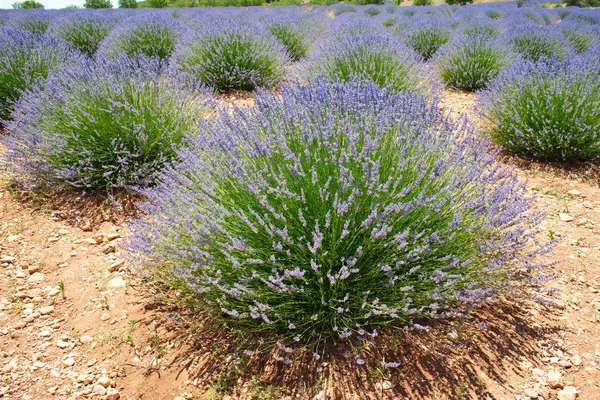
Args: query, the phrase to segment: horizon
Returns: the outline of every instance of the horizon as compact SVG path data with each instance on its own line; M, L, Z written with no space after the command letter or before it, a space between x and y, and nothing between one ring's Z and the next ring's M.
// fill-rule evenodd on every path
M36 0L44 5L46 10L59 9L63 9L71 5L75 5L83 8L83 4L85 3L85 0ZM23 0L0 0L0 9L12 9L12 4L16 2L20 2ZM118 5L118 0L110 0L113 5L115 9Z

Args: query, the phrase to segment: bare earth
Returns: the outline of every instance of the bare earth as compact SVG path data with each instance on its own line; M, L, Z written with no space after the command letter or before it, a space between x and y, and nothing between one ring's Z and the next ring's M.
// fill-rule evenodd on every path
M141 285L139 272L123 261L118 245L128 235L120 211L87 198L24 195L9 189L6 175L0 181L0 398L11 399L212 399L263 398L338 399L529 399L600 400L600 189L596 179L544 168L534 163L517 171L537 198L534 206L548 210L539 232L540 239L561 238L554 254L546 261L561 261L551 268L560 276L550 284L559 289L554 307L526 301L507 300L495 310L481 310L472 318L490 323L488 327L453 328L430 334L410 334L398 339L398 357L403 367L378 375L372 372L327 368L318 376L306 377L306 384L288 385L281 390L282 377L295 375L277 365L267 365L255 380L242 373L232 378L212 362L221 348L216 333L192 328L176 310L157 306L148 290ZM446 91L441 103L456 117L462 112L475 116L475 95ZM226 375L232 388L231 395L219 394ZM296 380L303 381L305 376L296 375Z

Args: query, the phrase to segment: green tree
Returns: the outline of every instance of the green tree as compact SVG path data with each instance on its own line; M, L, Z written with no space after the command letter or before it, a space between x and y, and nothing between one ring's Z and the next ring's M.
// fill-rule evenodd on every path
M70 5L64 8L66 9L73 10L80 9L80 7L76 5Z
M163 8L168 7L168 0L146 0L146 7L151 8Z
M136 0L119 0L118 4L119 8L138 8L138 4Z
M90 9L113 8L112 7L112 3L108 0L86 0L84 4L84 7Z
M13 9L27 9L44 8L44 5L34 0L26 0L22 2L16 2L12 4Z

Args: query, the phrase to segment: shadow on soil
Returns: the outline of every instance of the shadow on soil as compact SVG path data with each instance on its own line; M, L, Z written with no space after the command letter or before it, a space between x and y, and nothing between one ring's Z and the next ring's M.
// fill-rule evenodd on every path
M318 399L471 399L495 399L489 385L501 386L509 391L509 376L527 376L518 366L523 360L536 361L541 349L537 346L557 329L538 325L533 328L525 306L516 304L505 303L498 308L476 311L463 324L433 323L430 331L412 331L400 330L382 332L374 343L353 348L347 346L328 349L328 353L337 356L316 361L312 353L296 355L292 363L286 365L273 359L274 352L248 356L242 352L240 343L255 343L253 349L259 348L260 339L243 337L225 330L206 326L194 329L189 324L177 322L171 317L161 318L160 327L162 339L181 343L169 357L167 370L176 371L177 380L198 379L199 386L240 399L294 398L311 399L318 394ZM176 315L180 321L198 320L198 315L192 316L181 310L153 304L147 305L161 316ZM379 364L380 360L399 362L400 367L383 369ZM357 365L355 359L357 352L367 360L378 360L371 364ZM553 319L551 307L540 311ZM146 324L154 323L157 319L148 317Z

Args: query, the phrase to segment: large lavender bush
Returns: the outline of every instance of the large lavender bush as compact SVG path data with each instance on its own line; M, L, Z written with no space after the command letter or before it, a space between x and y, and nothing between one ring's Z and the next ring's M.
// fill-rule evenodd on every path
M333 38L320 47L310 59L308 63L308 74L312 77L318 77L332 82L339 81L346 82L356 80L369 81L376 84L380 87L399 92L405 91L431 94L436 87L435 80L410 49L406 48L400 41L383 34L346 35L338 39Z
M110 58L116 58L123 54L132 57L138 55L142 55L148 57L156 57L163 61L167 61L173 52L176 45L186 30L182 24L170 15L153 13L148 15L139 15L123 21L120 26L112 30L105 40L100 44L99 53Z
M195 77L207 86L219 90L228 90L232 89L251 90L257 87L270 87L285 77L286 67L290 61L290 57L283 44L264 27L238 21L227 22L221 21L205 27L197 34L192 36L180 45L173 57L174 65L180 70Z
M49 33L54 36L64 40L80 52L89 56L93 56L96 52L100 44L113 28L116 22L115 20L97 13L88 10L80 12L68 13L61 18L57 18L51 23Z
M488 82L497 76L502 69L507 67L516 59L511 51L499 42L485 37L474 37L456 41L441 48L435 60L441 76L445 83L454 88L466 91L474 91L485 88Z
M0 120L8 120L15 102L19 99L23 91L40 82L48 76L49 72L64 62L73 62L77 56L71 51L66 43L43 34L33 34L23 31L0 27Z
M173 156L183 137L194 132L198 126L198 121L206 110L207 97L197 91L193 82L177 77L159 75L160 63L157 59L132 59L122 56L113 61L84 59L77 66L67 66L48 77L43 88L37 88L25 94L16 107L13 121L7 124L11 133L4 141L8 148L7 159L18 180L29 185L62 183L78 188L91 189L144 186L152 183L157 173Z
M285 349L277 359L288 363L288 342L320 346L329 341L355 340L375 336L380 325L423 327L423 318L462 317L470 307L497 299L497 295L516 281L534 275L537 267L532 257L541 249L532 243L528 228L542 216L530 212L531 200L515 175L495 161L496 153L465 125L442 119L437 106L414 94L398 94L364 82L335 83L315 82L295 88L283 84L281 96L262 93L256 97L257 107L220 112L187 147L178 152L179 163L167 169L158 186L145 192L148 200L142 207L148 215L133 224L129 251L137 265L144 265L158 279L195 298L222 323L272 335L261 337Z
M543 159L564 161L596 159L600 154L600 75L598 71L598 59L579 57L561 62L544 58L537 62L527 61L519 62L500 74L498 78L490 84L489 90L480 94L483 105L483 114L494 140L509 151L529 155Z

